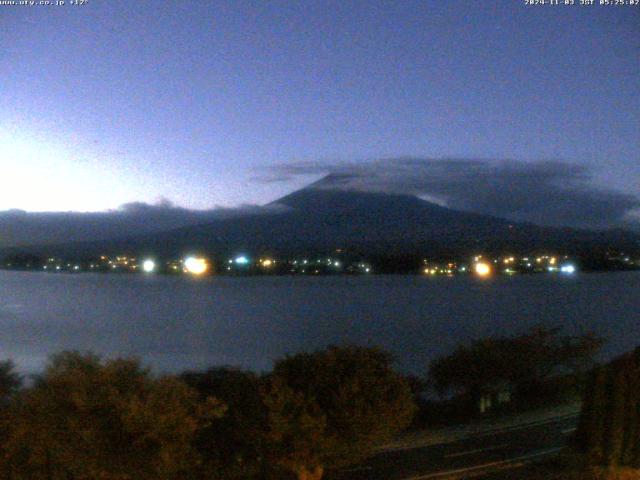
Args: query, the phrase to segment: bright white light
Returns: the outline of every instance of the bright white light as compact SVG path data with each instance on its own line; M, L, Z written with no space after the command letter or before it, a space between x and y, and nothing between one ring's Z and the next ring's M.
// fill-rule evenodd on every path
M184 262L185 270L189 273L196 275L200 275L205 273L208 269L208 264L206 259L198 257L187 257Z
M235 263L243 265L245 265L249 263L249 259L245 256L240 256L235 259Z
M156 267L156 265L154 261L150 259L145 259L142 265L142 267L144 272L150 273L154 271Z
M562 269L560 269L562 273L571 274L575 273L576 269L574 265L568 264L570 265L565 265L560 268Z

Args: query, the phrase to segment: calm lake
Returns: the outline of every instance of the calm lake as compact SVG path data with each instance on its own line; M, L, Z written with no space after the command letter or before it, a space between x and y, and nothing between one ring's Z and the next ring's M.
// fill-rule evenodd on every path
M256 370L269 370L273 360L287 353L317 349L330 344L351 343L382 346L396 355L398 367L406 372L425 373L430 358L453 349L456 344L486 335L520 333L535 324L564 326L567 333L594 330L608 338L605 357L628 350L640 344L640 272L621 273L577 274L573 276L535 275L478 279L471 277L372 276L300 277L212 277L204 279L163 276L85 274L53 274L0 271L0 359L12 357L22 371L40 370L49 354L65 349L91 350L104 355L136 355L159 372L220 365L233 365Z

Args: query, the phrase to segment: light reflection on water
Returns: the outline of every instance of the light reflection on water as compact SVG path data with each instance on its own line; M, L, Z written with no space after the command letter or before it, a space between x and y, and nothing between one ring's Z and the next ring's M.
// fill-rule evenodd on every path
M84 274L76 275L1 271L0 276L0 358L13 358L23 370L32 371L41 368L48 354L64 349L92 350L105 355L136 355L158 370L171 371L225 364L260 370L269 369L273 360L287 353L320 348L330 344L352 343L381 346L393 352L401 370L422 374L432 357L452 349L457 343L486 335L518 333L535 324L563 325L568 333L593 330L609 338L606 356L628 350L640 344L640 272L585 274L568 277L540 275L491 278L484 280L468 277L375 276L359 277L214 277L203 279L162 276Z

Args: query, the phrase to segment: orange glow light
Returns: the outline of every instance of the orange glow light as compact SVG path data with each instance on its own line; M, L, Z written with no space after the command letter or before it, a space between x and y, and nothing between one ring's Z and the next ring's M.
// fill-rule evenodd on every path
M475 266L475 272L480 276L488 276L491 272L491 268L489 264L481 262L482 263L477 263Z
M209 266L207 261L205 258L197 257L187 257L184 262L185 271L192 274L197 275L201 275L207 272Z

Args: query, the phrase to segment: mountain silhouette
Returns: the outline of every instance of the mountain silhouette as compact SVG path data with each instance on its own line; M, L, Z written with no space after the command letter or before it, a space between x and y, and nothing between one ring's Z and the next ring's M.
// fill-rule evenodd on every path
M335 185L336 178L328 178L292 193L266 206L263 210L235 217L217 219L200 225L193 225L162 232L118 239L34 248L29 250L57 254L93 255L103 253L112 254L124 252L165 256L176 256L199 251L213 255L233 255L239 253L285 255L328 253L339 249L365 255L432 255L468 253L479 251L526 251L551 249L573 253L595 249L617 248L638 250L640 236L623 230L591 231L566 228L543 227L526 223L517 223L491 216L453 210L410 195L365 192L324 188L328 183Z

